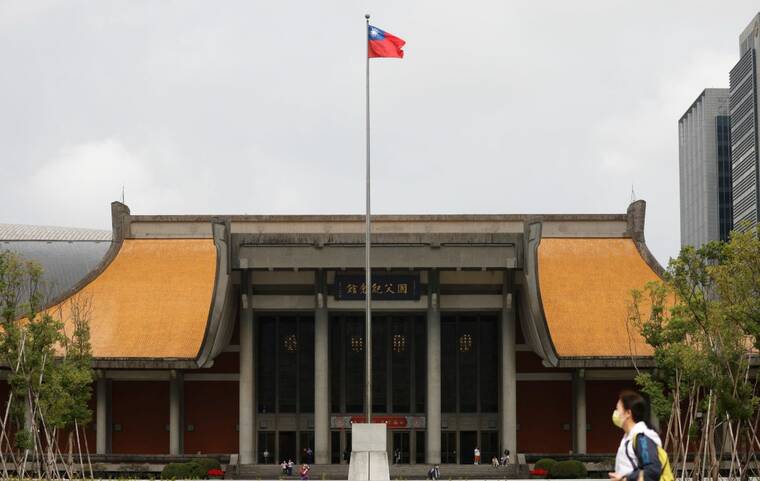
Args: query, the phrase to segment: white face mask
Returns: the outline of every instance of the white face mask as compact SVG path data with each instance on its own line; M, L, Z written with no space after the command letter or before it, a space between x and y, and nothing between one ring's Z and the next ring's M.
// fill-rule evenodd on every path
M615 426L622 429L626 419L625 419L623 415L621 415L617 409L615 409L612 414L612 421Z

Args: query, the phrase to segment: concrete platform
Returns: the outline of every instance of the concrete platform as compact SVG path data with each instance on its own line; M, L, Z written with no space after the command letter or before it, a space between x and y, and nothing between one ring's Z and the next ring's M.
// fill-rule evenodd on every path
M505 467L494 468L489 465L468 465L449 464L440 466L441 480L458 479L466 480L507 479L529 479L528 465L512 465ZM262 480L269 479L298 479L297 476L282 476L279 465L241 465L238 479ZM348 480L348 465L343 465L311 465L311 480ZM390 479L426 479L426 474L432 465L418 464L416 465L391 465L389 471ZM227 478L235 478L234 473L230 471Z
M348 477L348 481L383 481L390 480L387 446L387 425L378 423L353 423L352 428L352 451L350 460Z

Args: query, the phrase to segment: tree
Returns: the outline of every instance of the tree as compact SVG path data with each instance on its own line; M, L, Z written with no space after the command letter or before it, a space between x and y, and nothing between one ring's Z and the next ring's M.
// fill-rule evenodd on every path
M93 379L89 327L91 300L75 296L53 310L42 310L43 271L37 263L23 260L16 253L0 252L0 362L8 368L9 396L0 426L0 459L3 477L7 479L12 472L23 478L30 463L34 468L34 474L40 478L60 478L59 465L65 466L65 476L72 478L74 462L73 454L75 439L80 466L84 466L80 439L80 427L91 421L91 413L88 407ZM58 444L59 435L68 431L68 457L64 458ZM72 332L67 335L64 320L69 318Z
M743 233L733 232L729 242L712 242L700 248L684 247L677 258L670 261L662 282L649 283L643 290L633 290L628 319L653 349L656 370L639 374L636 381L649 396L657 416L667 420L666 447L671 453L673 466L682 470L682 476L687 477L687 455L691 461L691 476L698 480L708 475L717 481L722 460L728 461L728 475L746 479L752 474L760 447L758 428L760 417L756 367L760 345L760 229Z

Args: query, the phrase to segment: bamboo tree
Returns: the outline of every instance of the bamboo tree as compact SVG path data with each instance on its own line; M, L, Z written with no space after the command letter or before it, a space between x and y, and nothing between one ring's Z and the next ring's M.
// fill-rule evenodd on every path
M0 421L0 456L3 479L29 474L38 479L56 479L87 476L84 466L87 458L91 478L92 472L88 451L83 453L79 442L80 428L91 422L92 415L88 406L93 378L89 325L92 308L91 300L77 295L53 311L42 311L42 271L39 265L24 260L11 252L0 252L0 361L8 370L9 395L4 415ZM67 433L69 456L65 458L59 444L59 433ZM10 465L5 456L6 449L10 454ZM68 323L71 333L64 330Z
M638 372L637 382L652 401L653 410L659 417L668 419L664 444L671 454L671 464L679 470L679 479L718 479L724 459L724 449L731 449L726 459L728 476L743 479L757 475L757 453L760 449L756 426L760 418L757 365L760 348L760 233L759 229L742 233L734 232L729 243L713 242L700 248L684 247L678 257L670 261L662 282L651 282L642 289L633 291L629 311L629 321L653 349L655 372Z

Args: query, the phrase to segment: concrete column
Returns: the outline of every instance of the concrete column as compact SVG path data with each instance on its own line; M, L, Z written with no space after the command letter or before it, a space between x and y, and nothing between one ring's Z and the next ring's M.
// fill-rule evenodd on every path
M109 432L108 419L108 388L107 381L101 372L96 382L96 454L107 454L108 448L108 436Z
M239 460L240 464L251 464L256 462L255 441L255 418L256 414L255 399L254 332L252 301L252 286L249 271L243 271L241 286L242 286L240 326L240 349L239 358L240 362L239 375Z
M184 432L183 413L183 376L182 372L172 371L170 381L170 454L175 455L179 455L183 454L183 436Z
M314 428L315 432L314 445L314 460L316 464L330 464L330 432L329 417L330 413L329 390L329 360L328 356L329 344L329 321L326 300L325 280L323 271L317 271L315 280L317 287L315 315L314 360L315 375L314 380Z
M440 312L439 283L438 271L430 270L428 274L428 302L426 335L427 339L427 380L426 413L426 463L431 464L437 464L441 462L441 339Z
M518 451L516 443L517 436L516 401L516 319L514 305L515 301L513 291L513 272L508 270L504 274L503 297L503 307L501 313L501 337L500 341L501 351L501 363L500 404L500 441L502 453L505 449L510 450L511 456L515 460Z
M586 389L584 371L580 370L573 372L574 420L574 445L576 454L586 454L587 450L587 419L586 396Z
M413 465L416 464L416 438L417 432L413 430L409 432L409 464Z

